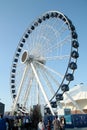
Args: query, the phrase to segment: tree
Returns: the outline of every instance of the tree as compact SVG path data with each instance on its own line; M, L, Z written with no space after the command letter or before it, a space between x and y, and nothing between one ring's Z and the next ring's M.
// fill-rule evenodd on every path
M40 104L39 106L38 104L34 106L32 110L31 118L32 122L34 128L37 129L38 123L40 119L42 119L41 109Z

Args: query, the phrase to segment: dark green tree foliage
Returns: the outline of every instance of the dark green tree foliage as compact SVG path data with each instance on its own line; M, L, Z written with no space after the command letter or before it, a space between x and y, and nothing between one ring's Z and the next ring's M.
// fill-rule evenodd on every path
M38 104L34 106L32 112L31 118L33 126L33 127L37 129L38 123L40 119L42 119L41 109L40 104L39 106Z

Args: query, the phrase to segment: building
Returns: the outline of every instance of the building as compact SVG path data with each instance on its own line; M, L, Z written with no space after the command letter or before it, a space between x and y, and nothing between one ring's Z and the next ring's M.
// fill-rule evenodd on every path
M4 114L5 106L6 105L0 102L0 114Z

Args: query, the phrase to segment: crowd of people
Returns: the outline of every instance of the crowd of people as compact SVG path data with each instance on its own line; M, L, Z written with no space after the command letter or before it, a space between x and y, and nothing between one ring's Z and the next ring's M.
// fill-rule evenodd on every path
M49 120L48 121L46 125L45 125L43 120L41 119L38 124L38 130L65 130L66 121L65 120L64 116L61 116L59 120L58 117L59 116L55 116L54 120L53 121Z
M29 117L21 116L13 118L3 118L2 114L1 116L0 114L0 130L33 130L33 123L32 125L32 121ZM53 120L48 119L47 123L45 123L44 119L40 119L38 123L37 124L37 128L35 129L34 130L65 130L65 126L66 122L64 117L63 116L59 118L57 117L59 116L55 116Z
M30 116L22 116L8 117L3 117L1 114L0 116L0 130L32 130L32 126L31 125L32 123L29 117Z

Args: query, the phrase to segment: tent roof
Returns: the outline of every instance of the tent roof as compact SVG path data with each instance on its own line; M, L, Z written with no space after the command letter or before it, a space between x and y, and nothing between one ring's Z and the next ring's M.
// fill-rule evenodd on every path
M80 85L76 85L72 88L71 88L69 92L67 92L73 99L73 100L77 101L75 100L80 100L87 99L87 86L84 86L84 84L78 84ZM67 96L68 95L64 94L64 101L68 103L68 102L72 102L71 101Z

